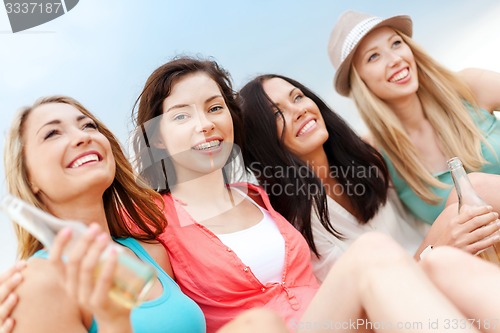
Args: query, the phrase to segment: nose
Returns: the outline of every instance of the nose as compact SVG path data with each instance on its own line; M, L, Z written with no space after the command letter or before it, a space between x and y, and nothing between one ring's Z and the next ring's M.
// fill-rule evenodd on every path
M198 122L196 126L196 131L199 132L204 133L208 133L215 129L215 124L207 117L205 113L201 112L199 113L198 114Z
M402 61L402 58L400 54L396 52L389 52L388 55L389 60L388 63L389 66L392 67L398 64Z
M73 134L72 141L73 146L77 147L83 145L89 144L92 140L92 137L89 132L86 131L81 129L76 129Z
M307 109L305 108L296 108L294 111L294 121L297 121L301 119L307 113Z

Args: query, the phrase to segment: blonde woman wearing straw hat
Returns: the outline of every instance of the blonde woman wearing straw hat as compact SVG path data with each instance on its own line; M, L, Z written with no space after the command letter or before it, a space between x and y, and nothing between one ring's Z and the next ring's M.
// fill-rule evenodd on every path
M431 225L446 205L457 201L456 194L452 188L452 181L446 162L450 157L459 156L469 172L477 172L470 175L473 183L480 195L498 212L500 208L500 199L495 193L500 184L500 135L500 127L493 113L500 105L500 98L497 93L500 89L500 74L484 70L470 69L457 73L445 69L418 47L412 39L412 22L409 16L396 16L384 19L361 13L351 11L343 14L337 22L331 34L328 47L330 59L336 69L334 85L339 94L351 97L355 102L372 135L371 141L381 150L388 165L392 180L399 196L412 213ZM449 226L457 231L460 226Z

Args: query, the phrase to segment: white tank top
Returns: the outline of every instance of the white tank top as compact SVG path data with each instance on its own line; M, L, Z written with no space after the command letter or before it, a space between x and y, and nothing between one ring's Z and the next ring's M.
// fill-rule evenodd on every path
M282 275L284 267L285 251L285 246L284 239L269 212L257 204L252 199L242 192L238 191L260 209L263 214L262 220L252 227L231 233L223 234L217 234L217 237L237 255L244 264L248 266L259 281L263 284L282 281Z

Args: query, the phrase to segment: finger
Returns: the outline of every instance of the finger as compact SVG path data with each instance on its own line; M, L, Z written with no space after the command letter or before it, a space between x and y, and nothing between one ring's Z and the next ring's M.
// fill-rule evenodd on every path
M496 219L496 213L487 213L481 216L477 216L466 223L451 231L450 234L454 241L453 246L465 250L470 253L474 253L478 251L475 246L469 247L473 244L490 236L500 229L500 221Z
M465 222L462 224L463 228L463 232L470 233L480 228L482 228L489 225L494 223L498 218L498 213L496 212L486 212L488 213L479 214L473 217L469 220ZM497 226L498 230L499 226Z
M11 268L8 273L12 273L12 276L5 280L0 284L0 303L3 303L8 295L13 292L18 285L22 282L22 274L18 272L17 272Z
M10 294L6 299L4 303L3 301L0 307L0 323L5 323L9 318L18 301L18 296L14 294Z
M491 246L500 241L500 233L497 231L495 231L487 237L484 237L473 243L465 247L466 251L472 254L476 254L481 251L486 249Z
M10 333L12 332L14 328L15 322L12 318L9 318L5 320L5 322L1 325L0 326L0 332L3 333Z
M86 256L82 261L80 272L80 282L79 297L80 301L87 305L89 301L88 300L94 289L96 272L102 255L109 243L109 237L106 233L102 233L97 237L95 241L90 247Z
M109 251L106 258L101 263L101 270L97 278L93 298L93 302L96 306L98 304L100 305L105 304L113 284L114 275L116 270L118 259L118 253L116 248L112 247Z
M79 278L79 274L81 262L87 251L90 246L94 240L100 229L98 225L92 224L87 231L76 244L73 249L69 256L68 261L66 267L66 279L67 287L69 291L73 296L78 298Z
M59 232L55 238L54 242L49 252L49 260L56 263L62 263L62 257L65 249L67 245L70 241L72 237L72 230L69 228L64 228Z
M485 206L464 206L461 208L459 213L456 218L458 223L462 224L467 222L472 219L476 216L486 214L492 212L493 212L493 210L492 206L488 205L483 205Z
M17 271L12 277L12 278L2 283L1 290L2 288L1 295L2 293L0 304L0 323L3 323L6 318L10 316L17 302L17 296L12 293L17 286L22 282L22 275Z
M15 264L15 265L11 267L6 271L1 274L0 275L0 283L2 283L7 280L17 272L19 272L26 268L27 263L23 260L19 261Z
M468 244L471 244L492 236L500 230L500 220L494 220L494 221L487 224L472 231L468 234L469 237Z

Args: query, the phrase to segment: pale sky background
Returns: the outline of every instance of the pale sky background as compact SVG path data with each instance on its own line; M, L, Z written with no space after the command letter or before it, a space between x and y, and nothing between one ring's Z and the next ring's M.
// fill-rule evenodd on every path
M165 0L80 0L79 4L65 15L45 24L20 33L12 34L4 6L0 6L0 126L2 152L6 133L14 112L21 106L31 104L37 97L53 94L67 94L79 100L113 130L125 145L131 125L130 117L132 106L146 79L153 70L177 54L211 56L231 73L237 89L255 75L272 72L287 75L303 83L321 96L362 135L365 129L352 102L336 94L332 87L333 70L326 52L328 38L335 21L342 12L351 9L362 11L385 17L398 14L409 14L414 20L414 38L433 56L451 69L457 70L467 67L480 67L500 71L500 3L496 0L423 0L416 1L374 0L248 0L244 1L226 0ZM0 212L0 271L4 270L15 261L15 238L9 222ZM4 180L0 187L0 195L6 193ZM4 174L3 163L0 172Z

